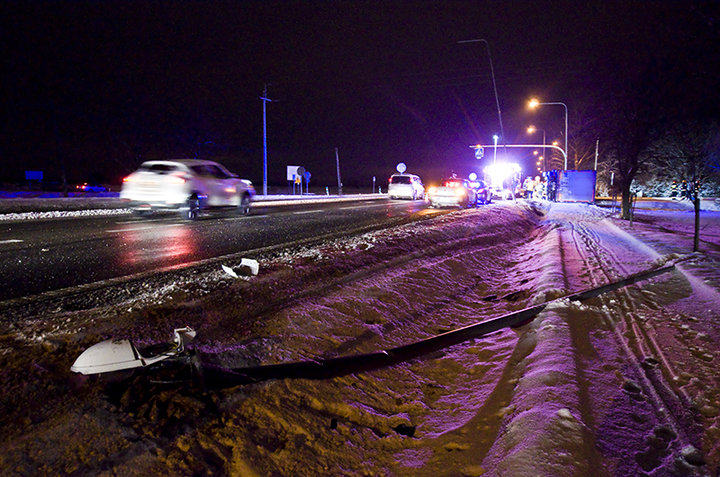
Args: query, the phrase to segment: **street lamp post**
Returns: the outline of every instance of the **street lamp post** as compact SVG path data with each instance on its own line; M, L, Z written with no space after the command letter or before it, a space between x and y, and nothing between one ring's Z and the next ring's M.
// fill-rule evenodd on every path
M497 153L497 147L498 139L499 139L497 135L493 135L494 145L494 158L493 163L496 163Z
M473 39L469 40L458 41L458 44L470 43L474 43L481 42L485 44L487 53L489 60L494 93L496 104L500 128L500 132L504 142L505 142L505 138L502 120L501 111L494 72L493 63L488 41L484 39Z
M529 103L529 107L532 109L542 105L562 105L565 109L565 157L564 170L567 170L567 164L568 144L568 109L566 104L562 102L540 102L536 99L532 99Z

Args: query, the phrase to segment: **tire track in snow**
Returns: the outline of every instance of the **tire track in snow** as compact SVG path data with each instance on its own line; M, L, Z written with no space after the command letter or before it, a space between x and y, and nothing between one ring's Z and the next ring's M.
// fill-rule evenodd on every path
M689 420L687 414L690 404L690 397L682 389L678 395L661 375L654 376L645 370L654 368L653 361L656 356L663 364L671 379L677 374L659 345L652 337L652 328L650 324L637 318L637 300L650 301L648 297L637 292L637 288L621 288L611 295L600 296L599 300L603 303L602 313L614 331L613 336L632 368L634 377L642 382L642 388L660 420L671 427L677 438L669 443L678 455L680 450L688 445L696 444L687 431L686 427ZM615 239L611 241L612 245L607 247L597 231L585 225L570 223L576 251L588 263L594 262L595 267L588 267L589 274L595 285L600 285L604 280L612 281L631 272L616 252L619 242L624 241L641 247L633 247L633 251L649 252L650 258L655 259L659 256L655 251L620 229L606 219L600 222L608 231L614 233ZM624 331L618 327L618 313L624 325Z

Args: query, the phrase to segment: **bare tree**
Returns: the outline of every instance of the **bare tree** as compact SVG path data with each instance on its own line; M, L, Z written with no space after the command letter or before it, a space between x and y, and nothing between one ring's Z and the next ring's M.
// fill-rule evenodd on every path
M588 103L578 103L574 108L572 119L572 128L570 132L570 141L568 145L568 161L575 170L586 169L591 169L594 167L595 149L596 140L598 135L599 118L592 104Z
M630 220L631 210L631 186L636 176L646 166L648 159L643 153L652 140L652 131L651 120L654 116L652 112L647 110L644 103L634 96L630 90L623 95L618 95L618 99L615 104L611 116L606 119L605 130L610 140L609 150L610 170L615 173L616 181L615 189L621 196L621 219Z

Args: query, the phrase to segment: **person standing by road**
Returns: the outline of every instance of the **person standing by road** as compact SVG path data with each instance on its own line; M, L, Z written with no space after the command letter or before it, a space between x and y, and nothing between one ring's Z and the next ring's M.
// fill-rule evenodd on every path
M532 177L529 176L528 175L523 183L524 199L528 199L532 198L533 194L533 190L534 184Z

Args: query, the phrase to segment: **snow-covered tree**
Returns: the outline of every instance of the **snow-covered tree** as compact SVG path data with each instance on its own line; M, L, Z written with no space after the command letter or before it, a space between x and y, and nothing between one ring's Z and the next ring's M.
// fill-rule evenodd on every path
M699 234L700 198L702 187L707 181L715 179L720 175L720 130L715 122L705 123L696 120L675 126L652 143L648 149L646 154L657 168L657 174L661 177L666 177L670 180L686 181L690 189L695 211L695 218L694 251L699 251Z
M699 183L702 188L709 181L716 182L720 177L720 127L716 122L705 123L698 121L694 121L677 125L669 130L650 145L646 153L652 164L656 176L669 182L673 180L680 181L684 180L691 184Z

